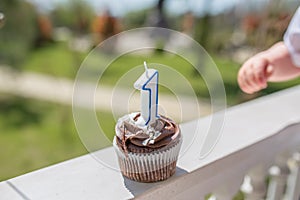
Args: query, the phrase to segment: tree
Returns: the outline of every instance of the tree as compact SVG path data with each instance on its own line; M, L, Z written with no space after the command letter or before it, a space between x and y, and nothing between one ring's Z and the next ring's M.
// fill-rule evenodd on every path
M1 43L0 48L0 64L6 64L18 68L23 60L25 59L27 54L32 47L34 41L37 34L36 19L36 12L34 6L27 2L22 0L0 0L0 6L1 12L3 12L5 16L5 24L0 30L0 39Z
M64 4L62 4L58 6L52 11L51 16L53 20L55 26L64 26L69 28L74 31L78 34L84 34L89 32L90 31L91 23L92 19L94 18L95 14L92 8L85 2L87 1L77 0L70 0Z
M209 35L211 32L211 27L212 29L211 23L211 19L210 12L212 1L203 1L204 10L206 11L203 17L198 19L196 22L195 33L195 40L199 42L205 49L208 49L209 47Z

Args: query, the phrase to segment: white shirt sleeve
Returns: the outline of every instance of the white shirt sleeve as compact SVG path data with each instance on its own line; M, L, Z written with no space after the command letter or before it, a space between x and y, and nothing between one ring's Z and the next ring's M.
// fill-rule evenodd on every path
M288 49L288 50L290 53L293 63L298 67L300 67L300 7L299 7L293 17L284 36L284 42Z

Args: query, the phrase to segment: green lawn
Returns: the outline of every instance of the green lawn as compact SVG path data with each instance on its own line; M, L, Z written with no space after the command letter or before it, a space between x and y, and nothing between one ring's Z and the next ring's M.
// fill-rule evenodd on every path
M47 46L38 48L32 51L29 56L26 60L21 67L22 70L26 70L43 73L50 75L56 76L60 76L70 78L74 78L79 67L86 54L73 51L70 50L67 43L55 43L53 44L48 44Z
M72 114L72 109L68 106L55 104L1 94L0 97L0 150L0 158L1 162L0 169L0 181L13 177L56 163L88 153L80 140L75 127ZM114 133L114 122L111 116L105 113L98 113L100 124L104 131L112 134L108 136L111 138Z
M72 158L86 153L76 133L72 117L71 108L66 106L41 102L2 94L0 97L0 130L2 130L0 133L0 158L1 162L0 169L0 180L4 180L24 173Z

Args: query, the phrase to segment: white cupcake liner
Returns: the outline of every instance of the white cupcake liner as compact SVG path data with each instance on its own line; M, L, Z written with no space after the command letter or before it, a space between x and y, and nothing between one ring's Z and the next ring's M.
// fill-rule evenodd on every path
M149 153L134 153L130 152L126 153L117 145L116 141L116 137L115 135L113 143L114 148L118 157L119 164L122 174L127 177L134 180L144 182L152 182L157 181L164 180L174 174L176 169L176 164L182 141L182 136L180 136L179 140L175 143Z

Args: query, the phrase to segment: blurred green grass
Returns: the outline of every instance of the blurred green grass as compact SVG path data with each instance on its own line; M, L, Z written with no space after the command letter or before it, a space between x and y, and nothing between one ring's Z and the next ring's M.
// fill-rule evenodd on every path
M58 42L56 43L47 44L47 46L38 48L33 50L25 61L20 68L23 70L27 70L42 73L49 75L55 76L59 76L73 79L74 78L79 67L81 63L87 54L70 50L68 43L64 42Z
M1 94L0 97L0 130L2 130L0 133L0 158L1 162L0 169L0 180L4 180L51 164L57 163L70 158L85 154L86 152L79 139L76 133L72 116L71 108L63 105L51 104L44 102Z
M76 131L72 113L72 108L69 106L50 103L29 99L11 96L4 94L0 94L0 152L0 181L8 179L28 172L70 159L87 153ZM110 114L103 112L98 112L99 122L105 133L109 133L109 137L111 140L114 133L114 120Z

